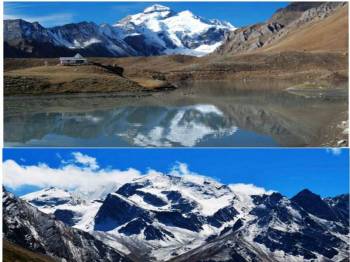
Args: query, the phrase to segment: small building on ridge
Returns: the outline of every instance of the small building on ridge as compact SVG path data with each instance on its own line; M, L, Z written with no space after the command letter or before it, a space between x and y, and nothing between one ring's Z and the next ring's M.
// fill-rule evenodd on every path
M73 57L61 57L59 58L61 66L62 65L79 65L86 64L88 63L87 59L82 56L78 53Z

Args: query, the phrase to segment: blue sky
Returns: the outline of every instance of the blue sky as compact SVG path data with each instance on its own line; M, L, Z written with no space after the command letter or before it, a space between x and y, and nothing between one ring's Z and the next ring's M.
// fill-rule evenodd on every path
M32 22L37 21L47 27L56 25L60 25L73 22L87 21L91 21L98 24L103 23L113 24L122 18L130 14L141 12L147 7L153 4L161 4L169 7L176 11L190 10L195 14L205 18L214 19L214 18L231 22L234 26L239 27L265 21L279 8L286 6L288 2L4 2L4 9L5 19L17 18L21 18Z
M5 179L10 173L15 175L18 170L31 166L35 166L34 176L42 169L52 172L72 162L72 153L78 151L85 156L89 156L95 166L91 172L92 176L100 170L126 170L131 167L144 173L150 168L167 174L177 162L186 163L191 171L206 176L214 178L225 184L236 183L247 183L270 190L276 190L287 196L292 196L301 190L307 188L323 196L332 196L349 192L349 151L345 150L313 149L73 149L4 149L4 161L11 159L15 161L16 165L5 165L4 170ZM15 189L15 193L20 195L37 189L32 186L23 186Z

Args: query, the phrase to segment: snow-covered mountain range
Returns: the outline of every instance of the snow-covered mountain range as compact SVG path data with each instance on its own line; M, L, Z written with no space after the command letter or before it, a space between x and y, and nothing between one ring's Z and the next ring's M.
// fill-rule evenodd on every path
M82 22L49 28L45 28L37 22L32 23L19 19L4 21L5 57L28 56L44 56L54 57L58 55L70 55L77 52L90 56L122 56L178 54L201 56L212 52L220 45L226 34L236 29L230 23L217 20L209 20L195 15L189 11L176 12L165 6L159 5L152 5L140 13L128 16L112 25L106 24L98 25L92 22Z
M22 200L47 215L63 222L67 227L87 232L107 246L114 249L116 253L124 255L134 261L344 261L348 258L349 224L349 195L341 195L337 197L323 199L308 190L304 190L289 199L276 192L268 192L263 189L243 184L225 185L209 178L193 175L165 175L154 171L147 175L121 184L110 185L110 192L104 191L91 197L76 191L70 192L55 188L48 188L23 196ZM7 209L11 207L4 201L5 224L15 218L7 216ZM27 233L34 239L36 232Z

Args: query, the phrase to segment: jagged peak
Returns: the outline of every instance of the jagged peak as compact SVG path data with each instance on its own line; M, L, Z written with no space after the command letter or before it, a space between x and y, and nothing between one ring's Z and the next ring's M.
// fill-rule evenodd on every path
M304 189L302 190L291 199L295 199L294 200L298 198L312 197L312 198L321 200L321 197L319 195L315 194L311 191L308 189Z

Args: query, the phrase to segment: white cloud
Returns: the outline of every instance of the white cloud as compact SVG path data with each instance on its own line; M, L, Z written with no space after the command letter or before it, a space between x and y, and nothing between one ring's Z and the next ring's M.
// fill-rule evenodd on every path
M217 182L220 180L219 179L211 177L201 175L195 172L191 171L186 163L178 162L173 166L173 167L169 173L169 175L178 176L180 176L187 180L192 182L194 183L201 184L205 181Z
M55 187L72 191L76 191L88 195L92 195L104 191L115 188L129 182L146 175L163 175L165 174L152 169L143 174L138 170L131 168L125 170L100 168L97 162L96 158L77 152L72 153L73 159L63 162L61 167L53 168L45 164L29 165L20 164L12 160L6 160L3 164L3 185L14 190L24 186L33 186L41 188L51 187ZM179 176L191 182L201 184L205 181L210 181L218 183L215 179L201 175L197 173L190 171L188 165L184 163L178 161L167 175ZM241 195L271 194L274 191L267 191L263 188L250 184L232 184L228 186L235 192Z
M73 152L72 154L74 158L75 163L80 164L88 168L88 169L95 170L99 168L99 166L96 160L96 158L91 157L87 155L83 154L80 152Z
M4 14L4 19L22 19L29 22L39 22L41 25L46 26L62 25L73 22L73 14L69 13L54 13L56 14L51 14L43 16L30 16L19 14Z
M189 170L187 163L177 162L173 167L171 171L170 170L170 175L178 175L176 176L185 175L189 175L196 174L190 171Z
M92 192L106 186L122 184L129 182L135 178L139 178L142 174L137 170L131 168L124 171L118 170L117 169L107 170L102 169L98 170L88 169L84 167L80 167L74 164L68 164L59 168L51 168L45 164L41 164L28 166L20 165L12 160L6 160L3 164L3 184L8 187L15 189L25 186L34 186L42 188L51 187L51 186L69 190L75 190L83 192Z
M248 184L238 183L236 184L231 184L229 185L230 189L236 193L240 194L251 195L270 194L274 192L275 191L269 190L268 191L261 187L258 187L252 184Z
M342 150L341 148L328 148L325 150L329 153L330 153L335 156L339 156L341 154Z

